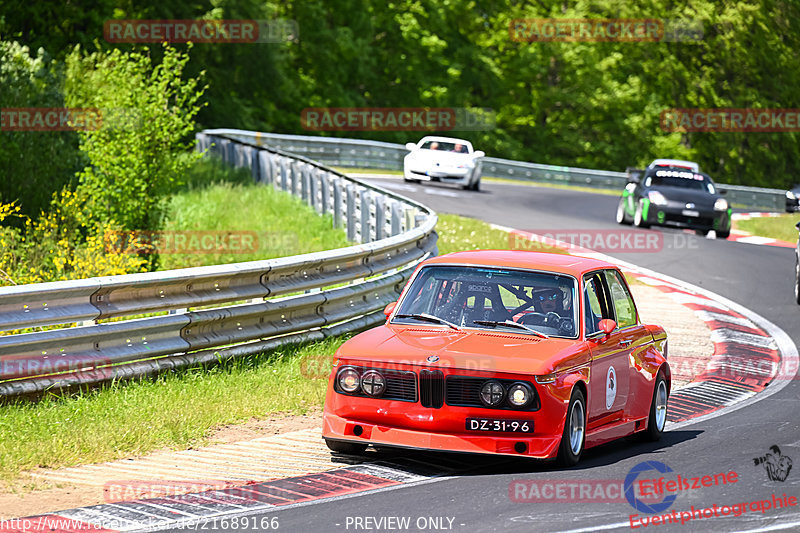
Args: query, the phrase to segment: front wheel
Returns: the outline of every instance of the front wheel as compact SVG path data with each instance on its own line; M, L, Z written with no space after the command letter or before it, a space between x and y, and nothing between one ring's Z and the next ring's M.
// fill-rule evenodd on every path
M619 201L616 214L616 223L623 225L630 225L631 221L628 218L625 208L626 199L622 197Z
M726 230L728 231L717 231L715 236L719 239L728 239L730 235L730 230Z
M364 453L367 447L367 444L354 443L329 439L325 439L325 443L330 450L339 453L354 455L360 455Z
M569 404L558 454L558 463L564 466L573 466L579 462L585 443L585 426L586 420L585 399L581 390L575 388L572 393Z
M636 227L644 229L649 228L650 225L644 220L643 209L643 204L641 200L636 207L634 218L634 224Z
M666 381L660 371L656 380L648 421L648 427L644 434L648 441L659 441L664 431L667 415L667 411L668 395Z

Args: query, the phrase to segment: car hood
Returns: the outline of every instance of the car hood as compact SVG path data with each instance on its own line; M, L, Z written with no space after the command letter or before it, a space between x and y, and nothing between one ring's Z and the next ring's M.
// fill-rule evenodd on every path
M706 191L689 189L680 187L655 186L648 189L660 192L669 202L694 203L699 207L713 207L714 202L721 196L715 194L711 194Z
M459 331L428 326L383 325L358 335L343 344L337 352L337 357L349 363L362 362L387 365L394 367L419 366L437 368L454 368L477 371L519 373L542 375L587 362L589 351L585 343L577 340L556 338L544 339L531 335L485 330L467 329ZM439 357L436 361L429 361L430 356Z
M409 161L421 165L427 165L439 163L440 165L455 166L463 164L470 165L474 162L470 154L465 154L452 152L431 150L419 150L409 154Z

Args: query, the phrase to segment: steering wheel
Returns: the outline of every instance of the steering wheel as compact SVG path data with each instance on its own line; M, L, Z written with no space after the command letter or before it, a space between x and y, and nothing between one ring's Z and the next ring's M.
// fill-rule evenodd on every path
M553 312L549 312L545 315L543 325L550 327L556 328L560 328L562 319L557 313Z

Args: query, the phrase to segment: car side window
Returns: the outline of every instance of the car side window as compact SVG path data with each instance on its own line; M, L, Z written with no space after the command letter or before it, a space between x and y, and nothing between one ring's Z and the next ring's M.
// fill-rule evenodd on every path
M603 283L602 276L598 273L585 275L584 282L584 301L585 333L589 335L599 331L598 325L600 320L613 317Z
M614 270L606 270L606 280L609 288L616 312L618 327L623 329L637 324L636 310L634 302L627 288L620 278L620 274Z

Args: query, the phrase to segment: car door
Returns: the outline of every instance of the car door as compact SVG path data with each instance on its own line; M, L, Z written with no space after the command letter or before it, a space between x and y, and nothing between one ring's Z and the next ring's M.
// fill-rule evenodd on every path
M635 402L651 402L651 397L641 398L635 398L635 391L639 389L633 385L642 379L636 370L635 364L641 364L642 355L652 338L644 326L640 323L634 301L623 275L615 269L605 270L606 282L614 308L619 342L625 345L627 354L626 365L628 390L626 403L623 405L626 415L631 412Z
M625 329L617 328L607 336L599 330L599 321L603 319L617 320L612 291L609 287L605 269L585 275L584 280L584 326L591 353L591 367L589 384L588 419L588 432L621 421L625 418L629 392L630 366L629 332Z

